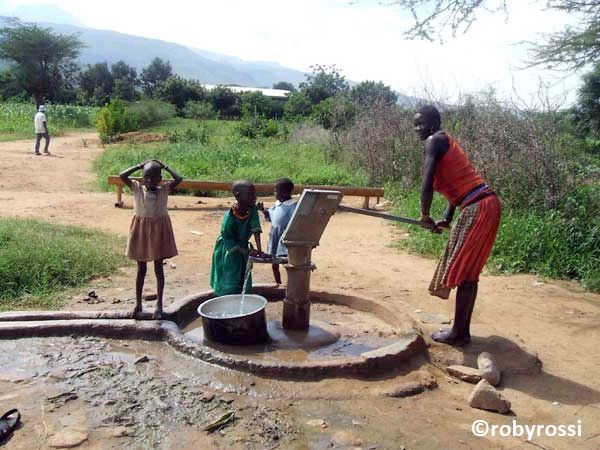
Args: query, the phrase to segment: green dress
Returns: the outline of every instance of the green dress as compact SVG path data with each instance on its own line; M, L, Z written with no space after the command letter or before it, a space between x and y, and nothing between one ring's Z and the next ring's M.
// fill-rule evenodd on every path
M242 293L244 277L249 253L249 241L253 233L262 233L257 207L252 207L246 219L242 220L235 217L230 209L226 214L221 225L221 233L215 244L212 261L210 284L217 296ZM252 282L251 276L247 286L246 293L251 292Z

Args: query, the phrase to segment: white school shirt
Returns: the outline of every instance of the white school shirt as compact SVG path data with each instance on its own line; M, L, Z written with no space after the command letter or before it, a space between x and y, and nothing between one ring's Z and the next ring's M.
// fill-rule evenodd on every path
M44 133L47 131L44 125L44 122L46 122L46 117L44 113L42 112L37 112L34 119L35 128L35 132L38 133Z

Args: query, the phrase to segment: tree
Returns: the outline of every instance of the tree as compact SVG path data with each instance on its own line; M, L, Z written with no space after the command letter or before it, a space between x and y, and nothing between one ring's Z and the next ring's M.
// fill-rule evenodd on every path
M19 86L33 96L37 105L47 100L54 100L64 81L64 74L84 46L82 42L74 35L65 35L54 33L48 28L43 28L34 24L22 22L15 18L2 18L4 25L0 30L0 59L4 59L10 62Z
M109 102L114 91L115 83L113 76L106 62L102 63L97 63L93 65L88 65L86 69L82 71L79 76L80 102L86 104L92 104L98 106L103 106Z
M25 92L19 87L18 82L13 71L9 69L7 70L0 71L0 100L5 101L22 95Z
M308 96L303 92L297 92L291 94L284 106L284 117L290 120L293 120L310 115L312 106L313 106Z
M241 94L241 107L243 116L258 116L271 117L271 100L260 92L246 92Z
M162 100L167 101L175 105L179 113L181 114L187 102L192 101L199 101L206 100L208 95L206 90L201 84L194 80L190 80L182 78L179 76L175 75L168 78L162 86L158 89L157 94Z
M598 63L592 71L583 76L583 83L578 94L578 103L575 109L576 113L576 118L580 128L585 134L590 134L597 139L600 139L600 63Z
M294 85L291 82L281 81L279 82L278 82L273 85L273 89L286 90L290 91L292 93L296 92L297 90Z
M307 95L314 106L327 98L346 93L349 88L348 84L338 68L334 65L330 66L315 65L317 66L311 66L312 73L306 75L307 81L300 84L300 90Z
M136 98L136 87L139 86L140 82L137 76L137 72L135 68L126 64L124 61L120 60L111 66L111 74L114 81L114 96L126 101L134 101Z
M143 69L140 76L143 88L145 94L151 97L154 96L157 90L168 78L172 76L172 68L169 61L164 62L161 58L155 57L148 66Z
M389 86L384 85L381 81L377 83L373 81L364 81L352 87L350 93L350 98L361 107L369 107L380 102L387 105L392 105L396 103L398 98L397 94L393 92Z
M230 89L228 87L219 85L209 92L209 97L214 109L219 115L222 118L232 118L239 117L241 112L240 103L240 95L234 92Z
M597 62L600 58L600 0L547 0L547 6L552 9L565 11L574 16L578 16L579 24L573 27L567 26L563 30L543 36L545 42L541 44L532 44L531 65L544 65L554 68L576 69ZM433 40L436 33L440 36L443 31L449 28L453 35L466 32L475 20L479 11L503 12L508 18L509 12L506 0L392 0L389 4L398 6L402 9L410 12L414 21L413 26L404 33L411 39L420 39Z
M351 100L344 96L341 95L337 96L329 97L313 107L312 115L316 122L333 133L345 128L351 124L356 114L356 106Z

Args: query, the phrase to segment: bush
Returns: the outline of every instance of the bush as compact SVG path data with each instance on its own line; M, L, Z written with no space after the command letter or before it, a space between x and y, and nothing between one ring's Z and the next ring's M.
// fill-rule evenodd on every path
M100 139L104 143L110 142L121 133L137 130L149 127L175 116L175 110L174 106L168 103L156 100L146 100L129 104L119 99L111 99L110 103L100 111L96 124Z
M273 119L269 119L259 116L247 116L241 120L238 126L238 132L240 136L255 139L261 137L273 137L282 134L287 135L288 131L284 124L280 125L279 122Z
M347 158L367 171L371 183L380 184L391 181L395 182L404 181L404 187L411 187L417 183L422 159L422 152L416 138L409 144L400 144L399 136L411 137L413 125L407 120L406 115L396 108L385 103L376 103L369 108L361 111L352 126L340 136L340 144L345 151Z
M156 100L145 100L128 104L127 111L130 117L132 129L126 131L138 130L149 127L167 120L175 116L176 113L175 108L172 104L162 101Z
M193 143L195 142L203 144L208 144L210 137L210 131L208 126L201 123L195 128L179 129L171 130L167 131L167 136L170 143Z
M216 119L216 113L211 103L207 101L188 101L185 105L183 112L183 116L187 118L200 120L203 119Z

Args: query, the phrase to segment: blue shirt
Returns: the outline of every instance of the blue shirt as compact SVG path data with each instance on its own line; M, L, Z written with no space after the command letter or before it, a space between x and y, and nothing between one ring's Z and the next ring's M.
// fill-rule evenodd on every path
M282 236L290 220L297 205L297 199L290 199L284 202L277 201L275 205L269 208L269 214L271 225L267 246L267 253L274 257L287 256L288 252L287 248L281 241Z

